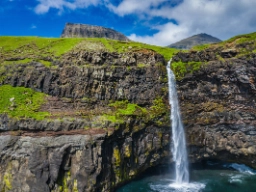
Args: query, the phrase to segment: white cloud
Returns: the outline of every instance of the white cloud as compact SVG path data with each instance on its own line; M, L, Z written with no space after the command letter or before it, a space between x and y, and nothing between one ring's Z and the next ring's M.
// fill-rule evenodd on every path
M190 36L200 33L206 33L222 39L226 39L236 35L256 31L256 13L255 9L256 5L256 0L174 0L122 0L118 5L112 4L113 0L36 0L40 3L35 8L35 12L38 14L46 14L50 9L54 9L58 10L60 15L65 9L74 10L81 8L86 8L91 5L96 6L101 5L105 6L114 13L122 17L128 15L138 15L138 20L134 23L139 23L143 26L146 22L152 24L151 29L156 29L159 31L154 34L141 36L135 34L131 34L129 38L136 41L159 45L168 45ZM151 21L158 21L162 19L166 19L159 22L167 21L164 24L155 26ZM178 25L173 24L171 20L177 21Z
M169 6L174 1L150 0L146 1L142 0L138 1L134 0L123 0L120 4L116 6L109 4L108 7L117 14L121 16L131 14L144 15L144 18L160 17L167 19L173 19L177 21L178 25L175 25L170 22L156 27L160 31L150 36L138 36L135 34L130 35L129 38L136 41L141 41L147 43L159 45L167 45L192 35L204 32L222 39L226 39L238 34L241 34L256 31L256 13L255 9L256 5L256 1L248 0L204 0L184 0L179 4L175 6ZM152 28L156 28L154 25Z
M168 42L175 42L189 35L187 28L176 25L170 22L169 23L159 26L154 27L156 28L160 31L151 36L138 36L135 34L131 34L128 38L135 41L142 42L150 44L159 45L166 45L171 44Z
M157 8L158 5L166 1L167 0L124 0L117 6L115 6L109 2L105 1L108 8L118 15L123 16L129 14L137 14L144 13L151 10L152 9Z
M74 10L78 8L86 8L91 5L97 6L100 2L100 0L76 0L72 1L64 0L36 0L40 3L35 7L35 12L38 14L44 14L46 13L52 8L59 10L59 14L62 13L65 8L68 9Z
M33 24L33 26L32 24L30 28L32 29L36 29L37 27L37 26Z

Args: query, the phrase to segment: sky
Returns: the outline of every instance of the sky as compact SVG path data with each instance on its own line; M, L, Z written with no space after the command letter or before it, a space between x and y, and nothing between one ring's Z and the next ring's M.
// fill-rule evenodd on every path
M67 22L96 25L114 29L122 33L132 40L156 45L165 46L178 41L187 37L201 33L206 33L218 38L225 40L236 35L254 32L256 31L256 0L0 0L0 36L25 36L60 37L62 30Z

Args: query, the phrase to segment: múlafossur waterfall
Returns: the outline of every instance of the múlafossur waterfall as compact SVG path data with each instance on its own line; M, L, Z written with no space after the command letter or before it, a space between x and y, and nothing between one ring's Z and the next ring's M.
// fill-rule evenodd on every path
M188 159L187 156L186 144L186 141L184 131L183 124L181 119L179 106L177 93L176 88L175 76L170 67L172 59L168 62L167 68L168 78L169 98L169 102L171 106L171 114L170 119L171 117L172 137L173 144L172 146L173 160L175 163L175 182L176 184L187 183L189 182Z

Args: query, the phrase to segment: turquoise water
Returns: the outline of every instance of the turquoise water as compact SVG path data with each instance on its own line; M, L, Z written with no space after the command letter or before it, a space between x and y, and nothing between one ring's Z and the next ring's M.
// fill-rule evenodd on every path
M168 171L169 173L164 173L165 168L163 167L159 168L160 171L148 173L139 180L133 181L116 191L119 192L256 192L256 171L251 169L245 165L239 164L233 164L217 163L209 162L204 165L192 165L190 172L190 183L179 186L172 184L174 181L174 175L170 173L172 170ZM158 173L161 172L161 174Z

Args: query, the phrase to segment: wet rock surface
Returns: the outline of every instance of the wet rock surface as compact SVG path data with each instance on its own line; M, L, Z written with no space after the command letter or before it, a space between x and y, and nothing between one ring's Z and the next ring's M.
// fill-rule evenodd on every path
M196 162L203 159L216 159L220 160L246 164L252 167L256 168L256 164L255 160L256 154L256 139L255 135L256 125L256 107L255 103L256 99L255 95L256 93L256 58L255 54L251 54L248 58L233 58L221 61L215 60L211 61L192 74L186 75L184 79L178 82L178 91L183 119L186 128L190 158L191 162Z

